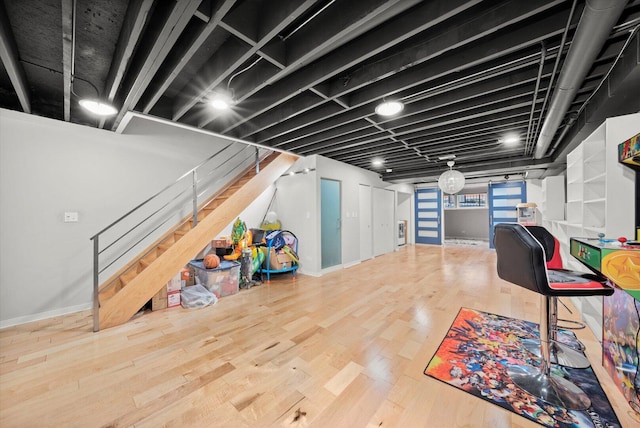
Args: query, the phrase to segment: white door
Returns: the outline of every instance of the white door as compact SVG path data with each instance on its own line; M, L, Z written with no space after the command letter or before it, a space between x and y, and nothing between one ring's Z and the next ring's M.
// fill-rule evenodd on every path
M373 211L372 215L373 221L373 246L374 256L378 256L395 250L396 246L396 241L395 237L396 231L396 226L394 217L395 209L395 197L394 192L386 189L373 188Z
M360 260L367 260L373 258L372 241L372 191L371 186L365 185L359 185L359 213L360 219L359 223L360 231Z

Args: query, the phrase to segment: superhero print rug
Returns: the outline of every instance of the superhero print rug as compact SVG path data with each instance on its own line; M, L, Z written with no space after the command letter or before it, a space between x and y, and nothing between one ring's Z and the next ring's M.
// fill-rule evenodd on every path
M552 373L564 377L580 387L591 400L591 407L583 411L570 410L546 402L528 393L513 383L508 375L507 368L511 365L528 365L539 366L539 358L526 350L521 341L527 339L539 340L538 324L466 308L461 308L450 329L426 368L424 374L467 392L544 426L561 428L596 427L620 427L620 423L614 412L591 367L584 369L567 368L552 364ZM560 336L568 343L575 340L575 336L572 332L564 330Z

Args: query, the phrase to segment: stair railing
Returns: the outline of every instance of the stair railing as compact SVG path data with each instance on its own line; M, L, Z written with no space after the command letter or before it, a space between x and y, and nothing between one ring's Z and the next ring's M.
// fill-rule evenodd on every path
M183 218L180 213L188 202L194 228L198 224L198 205L217 192L223 192L232 174L237 174L243 165L247 166L251 164L250 160L255 157L256 173L259 172L259 162L273 151L265 150L261 156L259 148L234 141L220 149L196 166L183 174L173 182L144 201L101 230L90 238L93 243L93 309L94 331L99 331L99 297L101 276L109 269L114 269L115 264L126 255L145 244L149 244L156 235L171 229L167 227L160 229L177 216ZM105 234L112 231L130 220L134 226L125 227L124 232L118 232L105 243ZM101 263L101 258L109 249L113 253L108 261ZM140 215L142 219L132 220L134 215ZM140 233L138 236L132 236L134 232ZM131 239L127 244L124 239ZM223 182L218 188L214 186ZM206 171L207 166L212 169ZM233 148L238 149L234 153Z

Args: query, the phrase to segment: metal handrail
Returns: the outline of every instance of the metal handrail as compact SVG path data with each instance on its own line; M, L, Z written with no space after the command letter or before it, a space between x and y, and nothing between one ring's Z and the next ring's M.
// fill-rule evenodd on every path
M100 267L100 256L107 250L154 217L160 213L174 214L179 208L184 207L184 203L178 206L176 210L172 212L166 209L184 196L188 188L183 189L173 196L154 211L139 221L119 236L114 238L104 248L100 249L100 236L124 221L161 196L167 195L169 191L179 184L184 183L184 179L191 176L193 226L197 226L198 200L204 195L213 194L204 189L198 194L198 184L206 183L206 188L210 190L218 183L237 170L241 165L254 156L253 153L240 159L225 173L214 179L198 180L198 171L231 147L241 143L234 142L227 145L214 153L171 183L141 203L98 232L89 239L93 241L93 277L94 297L93 305L94 331L99 331L99 302L100 276L107 269L135 248L170 220L170 216L156 224L150 224L150 230L146 230L144 236L134 239L135 242L126 249L122 249L120 254L114 255L114 259L104 266ZM225 165L245 151L245 149L252 146L247 145L236 152L223 161ZM260 158L259 149L255 146L255 153L256 171L258 171ZM207 173L204 177L209 177L213 174L219 172L216 168ZM270 153L263 154L263 158ZM221 187L218 191L225 190Z
M145 205L173 187L179 183L183 179L189 175L191 175L198 169L203 166L211 160L230 147L236 143L230 143L187 172L174 181L176 182L170 184L135 207L94 235L89 239L92 240L105 232L110 229L114 226Z

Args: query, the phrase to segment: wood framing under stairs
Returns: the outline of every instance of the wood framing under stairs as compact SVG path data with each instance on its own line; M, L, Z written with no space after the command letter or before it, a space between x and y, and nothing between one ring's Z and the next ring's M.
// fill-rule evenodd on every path
M116 281L112 280L107 281L108 286L100 288L99 305L98 330L126 323L142 307L203 248L228 225L236 219L241 213L246 208L296 161L297 157L286 154L280 154L239 188L229 194L223 194L198 212L198 227L191 228L190 223L182 225L171 232L170 239L165 239L128 265L128 269L124 270Z

